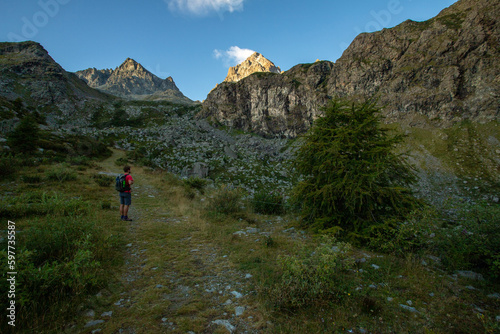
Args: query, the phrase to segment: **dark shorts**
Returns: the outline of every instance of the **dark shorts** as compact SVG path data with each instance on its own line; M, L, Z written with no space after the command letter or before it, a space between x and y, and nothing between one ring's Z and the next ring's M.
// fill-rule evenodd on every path
M119 193L120 197L120 204L126 205L130 206L131 204L131 193L129 192L121 192Z

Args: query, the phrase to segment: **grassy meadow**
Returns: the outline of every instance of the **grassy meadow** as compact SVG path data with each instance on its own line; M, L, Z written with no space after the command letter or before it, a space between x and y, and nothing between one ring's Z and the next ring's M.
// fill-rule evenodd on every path
M16 332L65 333L90 333L98 328L103 333L131 332L138 333L241 333L494 333L499 331L500 299L498 244L498 206L457 203L446 213L425 209L390 233L374 235L369 245L355 246L327 235L316 235L300 229L296 212L279 197L259 195L249 199L241 188L209 183L199 179L183 180L172 174L133 165L134 195L130 215L135 221L128 223L118 219L118 202L113 177L99 172L118 173L125 153L115 150L110 158L83 162L40 163L18 168L3 176L0 214L4 231L8 220L16 221L17 311ZM2 235L2 265L6 264L6 236ZM0 283L1 294L6 295L7 286L4 280ZM2 332L10 330L2 321Z

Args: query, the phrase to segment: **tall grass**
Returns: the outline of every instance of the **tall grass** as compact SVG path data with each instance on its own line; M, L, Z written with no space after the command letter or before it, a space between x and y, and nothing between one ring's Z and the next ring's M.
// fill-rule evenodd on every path
M43 192L39 191L37 192L25 193L16 197L8 197L3 199L3 203L0 209L0 217L11 219L23 217L28 217L36 215L46 215L50 214L63 216L80 215L87 212L90 205L88 202L83 202L77 198L68 198L61 193L53 192Z
M216 216L219 215L230 215L235 214L242 211L241 205L242 193L241 189L237 188L233 188L226 185L224 185L217 190L217 191L213 193L208 202L208 209L210 213Z
M295 255L291 256L287 255L278 257L278 275L262 288L261 294L278 310L285 311L292 311L297 309L331 303L339 303L347 296L354 292L354 285L350 272L354 266L354 261L349 254L351 248L350 244L336 242L330 239L325 238L313 249L304 247Z
M285 202L283 196L280 194L264 191L260 191L256 193L251 201L251 203L256 213L267 214L272 214L277 215L285 213Z
M58 321L70 310L53 309L63 304L77 301L105 284L107 276L102 267L102 261L107 261L110 256L110 250L118 245L115 238L109 236L102 228L95 213L92 209L91 203L68 197L60 193L35 192L8 199L9 204L0 207L0 216L21 221L16 232L16 266L19 270L16 279L16 302L18 306L17 320L28 328L36 323L45 323L44 317L56 317L60 313ZM0 294L7 296L8 287L6 280L0 280ZM0 258L7 258L6 245L1 245ZM7 273L7 261L2 261L2 269ZM2 299L1 306L6 307L6 299Z
M46 176L48 180L61 182L72 181L77 179L77 175L75 171L70 168L65 166L66 165L58 165L60 166L55 166L50 169L46 172Z

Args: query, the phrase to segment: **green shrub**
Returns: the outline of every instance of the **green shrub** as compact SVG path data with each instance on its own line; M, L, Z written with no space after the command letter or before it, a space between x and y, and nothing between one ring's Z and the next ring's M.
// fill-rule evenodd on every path
M267 214L271 214L278 215L284 213L284 200L282 195L276 193L264 191L260 191L256 193L251 201L253 208L256 213Z
M486 273L490 276L496 278L500 278L500 205L496 204L491 204L482 203L478 204L459 204L455 208L457 213L455 217L447 217L453 219L448 225L436 232L433 245L433 251L441 256L442 262L445 267L451 270L463 269L478 270Z
M237 188L231 188L225 185L218 189L208 201L208 210L216 214L221 214L228 215L235 214L241 211L241 203L242 193L241 189Z
M437 229L436 222L439 218L437 213L431 207L427 207L422 210L416 211L409 215L406 220L402 221L397 219L390 219L382 223L370 226L369 231L368 246L374 250L388 253L392 253L398 256L404 256L410 253L420 254L428 249L432 240L431 235Z
M33 153L37 148L40 137L40 131L36 119L33 115L28 115L21 120L16 127L14 131L9 134L8 139L8 144L15 152L22 153Z
M18 234L16 250L16 266L23 269L18 272L16 283L16 300L19 304L19 318L32 317L37 314L44 314L54 303L75 298L102 285L104 277L100 270L100 262L96 255L98 247L103 245L98 240L102 234L95 219L83 219L79 217L55 217L51 216L31 222L32 226L23 230L23 234ZM7 295L7 286L3 279L0 285L0 293ZM0 253L7 253L3 249Z
M22 177L22 181L26 183L39 183L43 180L42 179L40 175L23 175Z
M59 165L61 166L57 166L53 167L47 171L46 172L46 176L48 180L62 182L70 181L75 180L77 179L77 175L76 172L71 169L64 166L65 165Z
M10 154L1 154L0 157L0 177L5 177L14 175L18 170L18 168L21 164L19 159Z
M104 201L100 203L100 205L101 209L106 210L110 210L111 208L111 203L107 201Z
M271 237L273 236L266 236L264 240L264 245L269 248L275 247L277 246L277 242Z
M278 257L278 268L279 274L274 281L263 289L262 293L276 309L289 311L327 303L338 303L346 296L353 293L355 283L351 276L350 272L354 266L354 260L348 255L351 248L349 244L336 242L330 239L323 238L322 242L313 249L304 247L294 256L287 255Z
M183 180L184 184L191 188L199 190L202 194L204 189L208 183L209 182L205 179L197 177L194 177Z
M99 186L104 187L108 187L113 184L114 180L115 182L115 177L114 177L107 175L101 174L97 174L95 175L94 176L95 181Z
M122 167L123 167L129 164L129 160L127 158L121 157L115 160L115 165Z

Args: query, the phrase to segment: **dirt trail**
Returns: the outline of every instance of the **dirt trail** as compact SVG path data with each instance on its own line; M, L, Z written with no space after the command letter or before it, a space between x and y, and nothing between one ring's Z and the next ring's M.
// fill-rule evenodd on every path
M169 199L157 185L162 176L149 173L143 169L132 166L132 175L134 179L132 190L132 205L128 214L133 222L123 222L127 227L123 270L115 275L117 279L110 291L106 290L97 295L101 303L86 321L85 333L262 333L263 319L256 306L255 295L251 287L251 276L234 268L226 255L207 238L208 234L203 229L203 225L190 216L176 217L168 205ZM102 173L116 173L120 170L113 162L124 153L115 149L112 157L100 163ZM118 202L118 195L112 203Z

